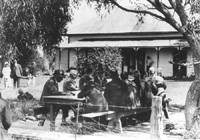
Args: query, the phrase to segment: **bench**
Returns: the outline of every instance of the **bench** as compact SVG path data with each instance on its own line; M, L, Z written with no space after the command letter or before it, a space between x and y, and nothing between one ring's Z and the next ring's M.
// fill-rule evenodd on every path
M111 115L115 114L115 111L106 111L104 112L96 112L81 114L80 117L89 119L93 121L96 119L98 127L100 128L102 124L101 125L102 118L100 118L104 116L105 118L102 120L106 120L104 119L109 120L112 118ZM103 124L105 125L104 122Z
M104 116L106 115L110 115L115 113L115 111L107 111L103 112L95 112L83 114L79 115L86 118L92 118Z

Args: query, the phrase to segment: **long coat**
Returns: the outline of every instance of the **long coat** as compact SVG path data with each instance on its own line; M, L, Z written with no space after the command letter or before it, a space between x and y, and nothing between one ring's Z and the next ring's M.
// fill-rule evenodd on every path
M42 94L40 100L40 104L43 105L44 105L44 98L43 97L45 96L58 95L62 94L59 92L58 86L58 83L56 81L52 76L45 84L43 88Z
M128 97L129 96L128 87L126 83L119 79L114 79L116 80L113 80L106 85L106 89L105 90L104 95L108 103L110 111L111 110L119 111L124 109L120 106L126 106L127 104L127 100L126 100ZM118 105L119 107L117 107ZM115 107L112 107L113 106Z
M0 98L0 140L8 140L7 130L10 128L11 124L11 113L7 102L4 100Z
M14 67L15 75L17 78L21 77L23 72L22 68L20 64L16 64L18 65Z

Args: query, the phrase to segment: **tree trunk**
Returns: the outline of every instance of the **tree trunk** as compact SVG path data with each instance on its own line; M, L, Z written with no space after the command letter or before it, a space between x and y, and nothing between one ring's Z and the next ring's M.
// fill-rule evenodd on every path
M200 87L200 80L197 80L193 81L193 82L188 92L186 97L185 108L185 115L186 125L186 129L189 130L192 128L192 121L194 113L197 109L199 105L198 101L199 103Z
M193 118L195 117L195 112L198 111L198 107L200 106L199 100L200 94L200 64L194 64L195 80L191 85L188 92L186 97L185 108L185 114L186 126L186 130L191 130L193 124L195 123ZM194 34L190 35L189 35L186 37L189 44L191 48L193 53L194 63L196 62L200 62L200 41L196 35ZM197 129L200 129L200 125L199 128Z

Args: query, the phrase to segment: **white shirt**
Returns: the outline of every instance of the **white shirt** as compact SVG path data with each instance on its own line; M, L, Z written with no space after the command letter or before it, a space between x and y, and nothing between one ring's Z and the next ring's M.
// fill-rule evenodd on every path
M8 67L4 67L2 70L3 77L6 78L10 78L11 70L9 66Z

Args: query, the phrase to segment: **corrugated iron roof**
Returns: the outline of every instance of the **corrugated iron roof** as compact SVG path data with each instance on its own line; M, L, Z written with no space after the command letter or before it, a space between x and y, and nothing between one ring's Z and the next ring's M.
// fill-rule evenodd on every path
M143 18L144 23L138 22L137 14L132 13L124 11L116 7L111 11L111 12L104 17L101 18L101 17L97 15L92 18L87 18L87 12L79 12L79 15L74 17L74 21L76 21L76 24L73 24L73 20L72 23L68 29L68 33L71 34L75 34L100 33L113 33L132 32L153 32L168 31L166 32L172 31L176 31L172 26L165 22L157 19L149 15L145 15ZM88 19L89 20L84 20L84 19ZM77 23L78 20L78 25Z

